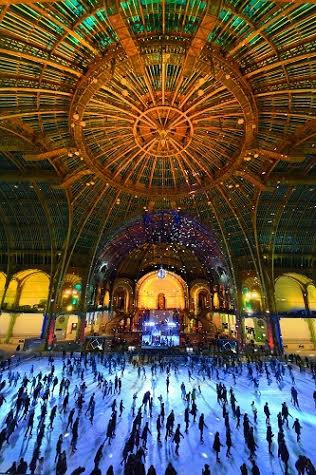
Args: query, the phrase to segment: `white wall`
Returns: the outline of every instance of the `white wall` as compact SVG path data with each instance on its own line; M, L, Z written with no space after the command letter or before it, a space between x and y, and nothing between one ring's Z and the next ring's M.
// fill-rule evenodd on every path
M2 312L2 313L0 316L0 336L3 337L7 335L10 319L10 314Z
M311 337L307 321L302 318L280 318L280 325L283 343L287 352L295 351L299 351L302 344L305 350L313 350L314 348Z
M13 336L34 337L39 337L41 333L43 322L43 318L44 318L43 314L37 313L32 314L28 313L20 313L17 318L13 330Z

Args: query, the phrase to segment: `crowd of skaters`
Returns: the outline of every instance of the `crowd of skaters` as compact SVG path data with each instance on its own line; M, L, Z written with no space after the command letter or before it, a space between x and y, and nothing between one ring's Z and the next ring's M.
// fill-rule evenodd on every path
M205 381L213 381L216 386L218 410L221 414L225 436L216 430L211 447L215 454L214 465L204 464L199 473L210 475L221 462L224 453L227 459L231 458L235 431L242 431L249 456L240 467L240 474L261 474L256 455L258 447L265 444L270 456L277 456L283 463L284 473L288 475L290 455L286 440L286 431L293 430L296 435L297 443L301 445L301 433L304 428L299 419L292 416L288 404L299 410L299 393L295 379L294 364L302 373L307 365L313 383L311 394L316 409L316 365L293 354L286 363L277 359L264 360L259 358L242 362L239 358L207 357L184 358L152 357L146 362L139 361L130 355L94 353L62 354L61 372L56 370L54 357L49 357L47 371L36 371L36 362L32 364L28 373L22 373L22 367L10 368L10 360L0 365L0 408L8 401L11 407L3 419L0 431L0 456L5 451L13 434L17 433L25 438L34 438L34 445L31 457L27 462L22 456L6 469L6 473L16 474L43 473L44 457L44 436L54 431L54 423L57 415L63 418L66 425L65 430L56 437L54 465L49 472L58 475L88 473L92 475L115 475L113 464L102 472L100 464L106 450L116 436L117 423L127 410L132 417L132 423L125 441L123 441L121 463L124 475L151 475L158 474L173 475L177 473L171 460L165 468L150 466L146 469L147 442L149 437L155 438L157 445L173 444L175 457L181 457L181 442L190 431L199 430L199 442L204 445L205 414L199 412L198 401ZM110 400L110 415L105 424L104 440L95 453L93 470L88 472L84 466L79 466L73 470L69 468L72 455L76 452L80 433L80 421L84 418L94 425L96 397ZM162 393L155 402L152 391L131 394L129 400L122 400L122 386L124 382L124 374L127 367L132 368L137 379L151 379L154 386L158 374L165 377L165 391L167 396L181 368L187 370L187 378L176 389L183 401L184 413L183 420L176 415L173 408L167 414ZM288 392L289 402L283 402L277 415L272 417L268 401L264 403L262 414L258 414L255 399L248 408L240 407L234 388L243 374L252 386L256 398L261 398L260 381L265 377L270 385L274 380L281 388L286 374L292 382ZM302 453L293 463L299 475L316 474L312 461ZM264 418L266 426L266 441L258 440L255 429L259 418ZM88 386L84 378L88 371L92 371L94 390L90 396L86 396ZM66 448L64 433L69 430L72 437ZM232 383L229 387L224 382L229 374ZM277 450L274 454L273 439L277 441ZM191 381L197 381L191 390Z

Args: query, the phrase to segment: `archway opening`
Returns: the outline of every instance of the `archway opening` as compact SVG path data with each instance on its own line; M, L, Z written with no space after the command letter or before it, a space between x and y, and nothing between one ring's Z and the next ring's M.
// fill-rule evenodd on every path
M136 289L137 295L137 307L140 309L147 309L151 310L156 309L162 310L173 309L184 310L186 306L187 294L187 288L186 284L182 278L173 272L167 272L163 279L160 279L157 272L150 272L144 276L138 281Z

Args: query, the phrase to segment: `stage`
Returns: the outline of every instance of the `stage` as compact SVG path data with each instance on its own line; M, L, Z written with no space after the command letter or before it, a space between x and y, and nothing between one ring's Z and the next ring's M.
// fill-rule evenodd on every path
M142 322L142 341L141 346L145 349L166 349L175 348L180 346L180 335L179 314L172 310L150 310Z

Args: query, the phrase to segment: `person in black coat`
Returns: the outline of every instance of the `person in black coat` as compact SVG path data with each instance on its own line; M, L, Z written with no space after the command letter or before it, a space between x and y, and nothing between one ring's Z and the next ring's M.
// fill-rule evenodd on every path
M147 475L157 475L156 472L156 471L153 465L151 465L148 470L147 473Z
M258 466L257 466L255 461L252 461L252 475L260 475L260 471Z
M206 463L202 469L202 475L211 475L210 468L208 464L207 465Z
M110 465L106 473L106 475L114 475L114 472L113 465Z
M23 457L22 457L19 462L19 464L17 468L17 473L20 474L26 474L27 472L28 465L26 461L25 461Z
M102 473L99 467L95 466L91 472L90 475L102 475Z
M223 446L220 441L219 432L216 432L213 444L213 448L216 453L216 461L219 462L220 462L219 455L220 451Z
M248 471L247 466L244 462L240 467L240 469L241 475L248 475Z
M268 425L267 428L266 439L268 443L269 450L269 454L272 454L272 444L274 435L272 431L272 429L270 425Z
M17 472L17 467L16 462L13 462L11 466L5 473L12 474L16 474Z
M79 466L79 467L72 471L71 474L72 475L79 475L84 472L85 472L85 467Z
M65 475L67 471L67 464L66 455L66 451L64 451L59 455L56 467L56 475Z
M177 473L172 464L171 463L170 461L166 469L165 474L166 475L177 475Z

